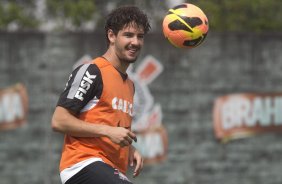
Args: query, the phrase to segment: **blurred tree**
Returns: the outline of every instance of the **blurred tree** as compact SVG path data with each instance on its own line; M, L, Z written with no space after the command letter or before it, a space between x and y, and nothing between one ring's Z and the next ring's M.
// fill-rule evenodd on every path
M266 30L271 31L282 31L282 21L278 19L282 16L282 2L275 0L248 0L250 1L242 0L231 1L221 0L215 0L203 1L191 0L190 2L195 4L199 6L207 15L209 19L210 25L212 30L221 31L247 31L261 32Z
M34 1L32 0L25 1L24 3L21 1L12 0L8 1L2 0L0 4L0 29L4 30L29 29L34 29L38 27L39 26L39 22L32 14L32 7L34 7ZM28 7L30 8L25 8Z
M50 23L54 24L62 30L83 30L86 28L85 24L90 25L90 30L103 29L104 17L113 9L121 5L135 5L144 10L148 14L152 24L153 31L160 31L162 20L169 8L167 2L172 0L162 1L164 0L114 0L110 1L94 0L9 0L0 0L0 29L5 30L30 29L40 29L43 24ZM198 1L200 0L189 0L189 3L192 3L200 7L206 14L209 20L211 30L216 31L242 31L247 32L278 31L282 31L282 21L280 21L280 17L282 17L282 2L275 0L238 0L234 1L220 0ZM35 15L36 9L38 11L39 1L45 5L44 12L43 13L44 19L40 18Z
M163 0L115 0L113 1L96 1L97 11L101 15L99 18L98 23L98 27L103 27L104 22L104 18L110 11L116 7L118 7L124 5L134 5L145 11L147 13L150 20L151 21L152 29L155 30L159 31L160 29L162 20L168 8L166 4Z
M59 0L61 1L55 0L46 0L47 10L48 17L49 16L54 18L58 18L62 20L62 22L66 23L66 21L70 21L73 26L77 28L79 28L84 22L92 20L95 10L95 4L93 0Z

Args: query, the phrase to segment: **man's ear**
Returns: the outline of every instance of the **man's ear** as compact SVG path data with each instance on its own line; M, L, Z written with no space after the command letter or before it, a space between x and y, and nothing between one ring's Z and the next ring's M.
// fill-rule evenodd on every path
M115 42L116 36L112 30L110 28L107 33L108 38L110 42L111 43Z

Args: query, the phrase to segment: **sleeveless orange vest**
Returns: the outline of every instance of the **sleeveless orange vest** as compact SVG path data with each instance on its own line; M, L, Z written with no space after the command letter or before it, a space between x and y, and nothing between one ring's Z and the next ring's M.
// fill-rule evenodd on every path
M103 58L100 57L93 60L93 64L96 64L100 70L103 83L103 91L98 103L93 108L79 114L78 118L84 121L95 124L103 124L116 127L119 126L129 128L131 127L133 104L134 87L133 82L129 79L123 80L119 72L111 65L111 63ZM106 137L88 138L73 137L66 134L65 137L62 155L60 165L60 171L61 171L81 161L95 157L101 158L104 162L124 173L126 173L128 164L129 148L128 146L123 148L116 144Z

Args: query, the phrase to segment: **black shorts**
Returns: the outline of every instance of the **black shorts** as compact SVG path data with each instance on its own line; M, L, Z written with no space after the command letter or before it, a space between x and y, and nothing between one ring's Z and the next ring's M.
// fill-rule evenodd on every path
M67 180L65 184L133 184L128 179L123 177L117 170L113 168L109 165L103 162L99 161L92 163L84 168L72 177L71 178Z

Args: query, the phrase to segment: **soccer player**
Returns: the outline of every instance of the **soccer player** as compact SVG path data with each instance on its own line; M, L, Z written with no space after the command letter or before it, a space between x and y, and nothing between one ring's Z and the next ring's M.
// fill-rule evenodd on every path
M108 47L105 53L88 64L84 64L76 68L71 74L64 90L60 96L52 118L52 129L65 134L64 142L60 164L60 176L63 184L131 184L126 175L128 165L135 165L133 177L138 176L143 166L143 159L139 152L131 145L133 141L137 141L136 136L131 130L131 124L133 112L133 105L134 85L126 73L128 66L136 61L144 42L144 37L150 29L150 25L146 14L138 8L134 6L124 6L116 9L109 14L106 21L105 29Z

